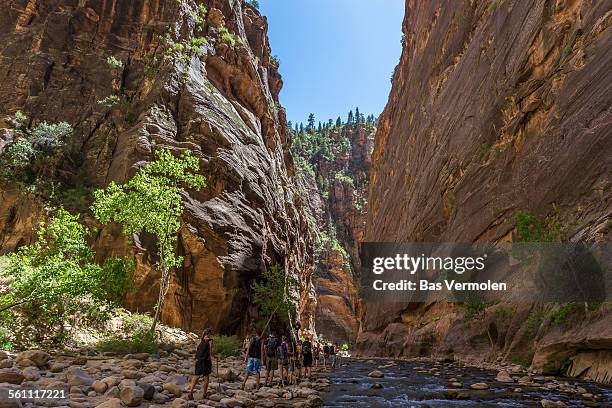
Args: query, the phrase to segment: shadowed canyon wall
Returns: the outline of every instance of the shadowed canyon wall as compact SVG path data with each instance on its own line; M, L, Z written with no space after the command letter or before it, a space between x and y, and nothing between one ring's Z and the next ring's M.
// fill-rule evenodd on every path
M407 0L402 55L392 79L392 90L376 134L365 241L413 242L418 241L500 242L516 240L516 213L526 211L560 230L565 240L610 241L612 226L612 51L612 1L560 0L556 1L462 0L452 2ZM468 319L465 305L440 304L365 304L358 349L364 354L405 355L450 355L478 359L499 357L523 363L541 371L554 372L568 368L566 372L603 381L612 380L612 320L609 305L577 307L561 325L550 320L560 305L492 305Z
M173 274L162 321L196 332L207 326L222 332L236 332L258 317L256 308L247 308L251 283L265 269L278 263L299 280L302 327L312 328L315 302L311 281L312 265L312 234L301 192L294 187L292 161L288 152L289 138L284 111L277 100L282 82L266 36L267 22L253 7L236 0L183 1L169 0L116 1L112 0L13 0L0 3L1 76L0 107L5 116L20 110L28 116L32 127L41 121L69 123L75 131L56 163L50 164L37 184L29 188L9 183L0 184L0 251L7 252L32 241L34 226L46 216L45 203L50 199L74 212L82 213L81 221L96 226L88 209L92 191L113 181L124 182L162 146L177 152L188 149L199 158L208 186L200 192L188 191L177 248L185 263ZM134 238L134 245L126 243L117 227L100 227L92 243L99 257L132 253L136 256L136 289L125 300L131 310L150 311L156 300L159 276L154 269L154 244L146 233ZM0 148L16 136L5 119L0 135ZM111 55L124 63L121 67L111 67L106 61ZM99 102L114 94L118 103L108 107ZM81 200L62 200L79 194Z

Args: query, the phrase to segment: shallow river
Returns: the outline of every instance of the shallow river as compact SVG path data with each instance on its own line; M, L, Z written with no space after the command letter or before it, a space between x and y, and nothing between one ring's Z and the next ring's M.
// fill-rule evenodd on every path
M326 407L460 407L471 406L494 407L542 407L541 400L562 401L569 407L597 406L604 407L612 407L612 387L571 379L555 377L533 377L539 385L530 386L514 383L502 383L495 380L497 371L461 366L455 363L394 360L396 365L379 369L393 360L366 360L344 359L341 366L331 374L332 384L330 390L324 397ZM564 384L582 387L599 398L583 397L579 394L543 389L546 384ZM491 388L485 390L471 390L468 385L479 382L487 383ZM370 378L367 374L374 370L384 371L384 378ZM451 387L449 380L453 378L462 383L462 387ZM457 392L465 392L460 397L467 398L469 393L469 399L457 399ZM376 383L383 385L381 389L371 388ZM521 388L522 392L515 392L515 388ZM448 393L451 388L458 391Z

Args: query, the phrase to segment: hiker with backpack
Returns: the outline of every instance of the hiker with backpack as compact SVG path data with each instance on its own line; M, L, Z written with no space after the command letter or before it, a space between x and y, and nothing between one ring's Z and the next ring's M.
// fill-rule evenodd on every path
M302 370L301 372L303 357L302 346L302 342L299 340L297 340L297 344L293 348L291 355L290 368L291 371L292 381L295 381L295 384L298 384L301 379Z
M330 358L331 368L334 369L336 368L336 348L335 344L331 343L329 347Z
M306 336L306 338L302 345L303 360L304 372L304 377L309 378L311 375L311 371L313 359L312 350L312 344L310 338L310 336Z
M260 377L261 363L264 357L264 348L260 338L257 333L253 333L250 340L245 347L245 353L246 373L240 389L244 390L248 379L251 374L256 375L256 389L260 389Z
M314 358L314 363L315 367L318 367L319 363L320 355L320 347L318 343L317 342L314 346L313 352Z
M283 335L280 346L280 353L279 358L281 374L281 386L285 385L289 385L289 358L290 360L289 351L289 347L287 337Z
M197 347L196 355L195 374L192 378L189 392L188 399L193 399L193 391L196 385L200 376L204 377L203 390L203 398L206 398L209 384L209 377L212 371L212 358L214 358L214 354L213 339L209 337L210 329L205 329Z
M278 369L277 352L279 345L275 336L271 332L264 345L265 354L264 354L266 370L266 374L265 385L271 387L274 380L274 371Z
M329 357L329 346L326 342L323 347L323 367L326 368L326 362L328 361Z

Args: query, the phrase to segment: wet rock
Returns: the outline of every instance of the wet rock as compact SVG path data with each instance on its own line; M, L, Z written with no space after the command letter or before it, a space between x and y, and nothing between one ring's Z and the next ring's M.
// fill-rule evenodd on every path
M34 349L36 350L28 350L18 354L16 357L16 360L18 363L23 360L29 360L33 362L37 367L42 368L46 367L47 364L51 357L46 351L40 350Z
M134 407L140 405L143 400L144 392L142 388L137 386L128 386L121 389L120 396L121 401L129 407Z
M370 388L375 389L380 389L384 388L382 384L378 383L374 383Z
M539 404L544 408L564 408L568 406L563 402L561 401L554 401L546 399L542 399Z
M384 373L383 372L378 370L374 370L368 374L369 377L374 378L382 378L384 377Z
M485 383L481 382L477 383L475 383L470 385L470 388L477 390L481 390L488 389L489 387L489 385Z
M463 384L460 382L451 382L450 384L452 387L459 388L463 387Z
M0 361L4 360L9 358L9 354L6 352L2 350L0 350Z

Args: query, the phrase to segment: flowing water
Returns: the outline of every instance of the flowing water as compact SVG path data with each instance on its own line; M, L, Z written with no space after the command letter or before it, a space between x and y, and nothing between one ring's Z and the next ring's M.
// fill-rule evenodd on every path
M573 379L554 377L534 377L535 385L523 385L515 383L502 383L495 380L498 371L462 366L456 363L448 362L394 360L395 366L384 367L393 360L374 360L344 359L341 366L334 371L331 376L332 381L330 390L324 397L325 402L324 407L460 407L471 406L494 407L542 407L541 400L561 401L569 407L595 406L604 407L612 407L612 387ZM588 396L583 398L580 393L546 389L545 387L566 388L565 383L572 388L581 387L600 399ZM485 390L472 390L469 385L479 382L487 383L490 388ZM384 378L370 378L367 374L375 370L384 371ZM450 387L450 379L456 379L463 387ZM376 382L384 388L377 389L371 388ZM465 399L457 399L457 392L464 393L458 397ZM518 387L522 392L515 392ZM457 389L449 393L449 389Z

